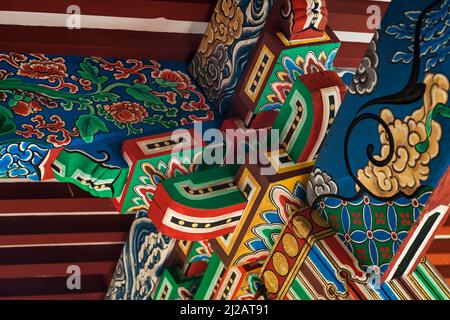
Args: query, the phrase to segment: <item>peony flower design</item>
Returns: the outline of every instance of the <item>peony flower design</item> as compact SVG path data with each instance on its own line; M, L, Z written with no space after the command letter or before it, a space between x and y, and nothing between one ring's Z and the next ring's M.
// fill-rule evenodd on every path
M19 101L16 105L12 107L13 112L19 115L23 116L27 116L31 114L38 113L36 112L42 111L42 107L41 106L38 102L34 101L27 102L25 101Z
M148 117L148 113L146 109L142 106L134 102L125 101L123 102L119 102L109 105L103 106L104 110L113 118L113 121L119 124L134 124L142 122Z
M57 78L63 78L67 77L67 68L65 64L65 60L61 57L57 57L57 58L45 60L31 60L27 62L23 62L20 67L17 73L19 75L37 79L46 79L53 80Z
M181 91L191 89L192 85L190 78L186 74L179 72L167 69L162 69L164 70L159 71L156 77L155 81L163 87L167 87Z

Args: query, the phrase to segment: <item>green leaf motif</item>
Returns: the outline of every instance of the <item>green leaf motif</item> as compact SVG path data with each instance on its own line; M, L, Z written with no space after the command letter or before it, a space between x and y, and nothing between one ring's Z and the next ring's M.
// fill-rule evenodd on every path
M101 84L107 81L109 79L105 76L99 77L99 69L95 66L91 65L88 61L83 61L80 65L81 70L77 71L78 74L85 79L90 81L93 83L97 84Z
M76 120L75 124L78 129L80 133L81 138L87 143L93 143L94 137L99 131L104 132L109 132L109 130L104 122L99 118L93 115L82 115Z
M167 81L160 78L156 78L155 81L158 84L163 87L165 87L174 88L178 86L178 83L170 81Z
M127 88L126 91L128 94L136 99L147 102L151 104L160 105L164 105L164 103L161 99L151 92L151 88L149 86L137 83Z
M12 112L8 109L2 106L0 106L0 136L8 134L14 132L16 129L16 125L14 119L13 121L13 116Z

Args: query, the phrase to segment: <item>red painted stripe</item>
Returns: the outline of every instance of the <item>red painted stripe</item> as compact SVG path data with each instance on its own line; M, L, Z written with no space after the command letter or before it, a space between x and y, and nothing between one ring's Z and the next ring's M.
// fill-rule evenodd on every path
M0 300L103 300L105 297L105 292L99 291L101 292L83 293L58 294L47 295L29 296L18 296L0 297Z
M158 1L152 0L130 0L126 1L118 0L60 0L56 1L48 0L43 0L39 1L33 0L2 0L0 3L0 10L11 11L45 12L54 13L67 13L67 8L71 5L79 5L82 14L91 15L144 18L155 18L164 17L168 19L192 21L209 21L213 9L216 1L200 0L193 1L179 0L162 0Z
M125 232L108 232L86 233L42 234L26 235L0 235L0 246L4 247L7 246L24 246L47 245L69 244L98 243L121 242L123 243L129 233L124 231Z
M69 199L21 199L20 201L14 200L0 200L0 218L2 215L15 214L21 214L26 215L36 213L55 213L56 216L59 213L68 213L79 212L88 214L92 212L114 212L116 211L109 199L93 198L79 199L81 198L73 198Z
M15 235L19 234L23 235L44 234L61 233L59 234L70 233L83 233L106 232L128 232L134 220L134 214L119 215L117 214L105 215L83 215L65 216L61 215L57 216L53 215L47 216L4 216L0 215L0 235Z
M367 22L372 13L367 13L368 7L374 5L380 7L381 17L384 15L389 5L387 2L352 0L333 0L327 2L329 13L328 24L333 30L340 31L366 32L373 33L376 31L368 28Z
M67 276L61 277L24 278L16 279L0 279L0 297L17 296L49 295L55 295L77 293L83 293L106 292L107 288L107 284L103 275L87 275L85 276L81 275L81 290L69 290L67 287Z
M447 219L447 220L444 225L439 228L437 234L440 235L450 235L450 219ZM450 247L449 250L450 252Z
M435 253L446 253L450 252L450 239L434 239L434 240L429 248L427 252L427 255Z
M117 261L123 249L123 244L116 244L114 245L78 246L66 246L44 247L27 247L5 248L0 248L0 265L40 264L59 263L71 262L75 264L83 262L104 261Z
M0 300L103 300L105 296L105 292L101 291L100 292L86 293L72 293L68 294L50 295L45 295L25 296L16 296L0 297Z
M21 278L44 277L60 277L67 276L67 268L71 265L75 264L80 267L81 273L84 275L89 275L102 274L106 276L111 275L114 271L117 261L102 261L98 262L93 262L73 263L69 262L65 263L43 264L13 265L4 265L0 266L0 278Z
M344 68L355 68L359 67L359 65L362 59L363 58L368 47L368 44L364 43L360 43L342 42L341 46L335 59L334 62L335 67Z
M3 199L9 200L14 199L21 199L60 198L93 198L90 194L78 188L72 184L55 182L38 183L32 182L21 182L19 183L0 183L0 200Z
M11 52L35 52L47 54L64 55L119 57L144 59L190 61L199 45L203 35L168 33L146 32L115 30L88 29L70 30L65 28L47 27L5 26L0 26L0 32L2 36L0 40L0 51Z

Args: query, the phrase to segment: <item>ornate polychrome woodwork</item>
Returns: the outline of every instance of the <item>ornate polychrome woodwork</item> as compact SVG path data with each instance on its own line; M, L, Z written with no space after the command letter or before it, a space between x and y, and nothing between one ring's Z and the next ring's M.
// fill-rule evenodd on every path
M249 58L262 32L274 0L260 1L242 0L244 1L218 1L213 13L205 35L196 54L193 59L189 69L193 77L199 84L205 94L216 106L221 113L225 114L231 102L238 84L246 67Z
M450 213L450 201L449 197L450 179L450 169L447 170L445 174L432 194L420 214L418 219L412 226L408 234L398 250L398 254L392 260L382 280L388 280L399 277L404 274L407 275L413 272L431 244L438 231L438 228L446 222Z
M203 145L195 146L194 129L187 131L183 131L178 134L166 133L145 137L125 141L123 147L123 155L129 166L129 172L127 180L120 197L116 197L116 205L122 213L130 213L142 209L148 209L157 185L165 179L174 177L195 171L198 165L196 160L201 156Z
M434 32L446 23L448 1L424 1L419 4L398 2L392 3L358 70L349 86L349 91L341 107L346 112L338 114L322 148L308 185L308 204L321 209L325 218L337 232L365 269L371 267L385 273L414 223L419 217L428 198L447 168L450 160L449 143L450 127L448 123L448 60L436 60L430 53L429 48L436 46L437 54L442 52L448 37L448 28L443 28L444 32ZM424 31L431 35L423 38Z
M149 210L149 216L161 232L179 240L205 240L232 232L238 223L246 205L247 200L233 180L239 166L231 165L204 170L191 174L166 180L157 186L154 197Z
M258 46L239 87L233 102L233 113L238 115L243 119L247 126L251 126L257 117L264 118L264 115L259 113L270 111L279 111L290 91L293 82L301 75L321 71L333 69L333 61L340 44L331 29L327 29L323 36L316 39L288 40L282 32L274 30L263 34Z
M212 297L213 300L256 300L260 298L264 288L261 280L259 274L261 267L260 265L246 265L244 266L240 266L227 268L223 274L220 281L217 283L218 285L214 295Z
M1 53L0 66L4 71L0 83L0 94L3 105L0 111L4 124L0 132L3 141L15 141L11 144L1 144L5 151L12 145L9 152L15 160L6 161L6 156L2 165L3 177L14 177L40 180L46 176L39 165L46 159L48 150L61 148L78 149L87 144L96 143L91 156L95 157L103 150L101 142L108 140L118 140L119 148L123 140L133 137L167 131L175 127L191 124L195 121L208 121L217 119L217 114L208 101L188 75L186 67L183 63L163 63L151 60L149 62L132 59L107 59L99 57L65 57L37 54ZM16 152L14 145L21 142L33 142L29 147L22 146L22 151Z
M183 274L187 277L192 277L202 275L204 274L207 268L212 256L213 252L210 247L207 241L195 241L177 240L170 257L168 263L170 265L174 265L179 266Z
M165 268L163 273L159 281L159 284L153 296L153 300L192 300L193 297L198 288L198 286L201 280L201 276L191 277L185 277L179 269L175 268Z
M311 280L315 277L326 277L320 285L322 287L312 285L318 298L324 298L329 297L346 299L350 297L357 298L357 295L347 283L347 278L351 277L362 280L366 278L365 274L357 268L353 260L348 256L342 255L345 249L340 243L334 232L322 217L318 211L306 208L293 214L290 218L288 223L280 234L276 243L268 258L264 265L261 275L267 289L270 298L279 299L284 299L296 276L300 270L307 275L303 276L298 276L305 281ZM337 256L344 259L346 268L339 273L329 274L330 270L325 274L326 267L322 268L318 271L320 259L318 260L313 248L318 248L326 251L329 246L340 251ZM340 281L339 285L333 284L324 286L323 284L336 282ZM307 274L316 272L314 277ZM325 254L333 254L329 252Z
M334 71L326 71L313 73L301 76L294 82L288 96L273 125L273 129L279 130L281 146L288 152L293 161L298 162L302 162L314 160L326 135L334 121L336 115L347 90L345 85Z
M284 1L285 5L281 13L284 20L281 26L283 32L289 40L307 39L316 38L323 36L328 20L328 12L327 5L325 0L303 0L299 1L291 0Z
M228 235L210 240L211 246L227 267L257 262L262 263L268 255L278 234L293 213L306 206L304 202L305 196L305 187L313 162L297 164L290 162L284 167L279 168L276 174L270 175L262 174L260 165L243 165L236 177L237 184L241 191L246 195L248 203L234 232Z
M216 295L218 287L221 281L226 270L225 266L223 264L218 256L214 253L213 253L207 269L202 279L198 289L194 297L194 300L211 300L214 295Z

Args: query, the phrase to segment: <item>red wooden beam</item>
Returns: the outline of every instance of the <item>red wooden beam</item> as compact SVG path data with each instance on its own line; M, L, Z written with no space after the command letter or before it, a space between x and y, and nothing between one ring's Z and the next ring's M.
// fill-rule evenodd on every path
M0 297L0 300L103 300L105 296L105 292L101 291L100 292L82 293L76 293L49 295L43 295L23 296L14 296Z
M124 232L128 233L131 225L134 220L134 215L123 215L115 214L107 215L99 214L85 215L82 214L75 216L54 215L50 216L4 216L0 215L0 235L9 235L20 234L24 235L60 233L82 233L105 232Z
M0 265L40 264L59 263L65 263L69 262L74 264L84 262L107 261L117 261L119 258L123 248L123 244L112 244L114 245L72 246L38 247L26 247L4 248L0 248Z
M42 264L5 265L0 265L0 278L21 278L44 277L59 277L68 276L67 271L68 266L75 264L80 267L82 275L90 275L101 274L107 276L111 275L115 268L117 261L97 261L93 262L72 263L70 262L64 263Z
M155 18L164 17L168 19L194 21L209 21L213 9L215 5L215 1L203 0L190 1L184 0L162 0L158 1L152 0L129 0L125 1L121 0L60 0L56 1L48 0L43 0L39 1L33 0L2 0L0 3L0 10L11 11L45 12L54 13L66 13L69 6L76 5L80 7L82 14L92 15L143 18Z
M34 27L2 25L0 29L0 51L9 52L34 52L59 55L97 56L110 57L121 57L143 59L190 61L199 46L202 36L198 34L165 33L115 30L89 29L72 30L56 27Z
M87 275L85 276L81 276L81 289L77 290L69 290L67 287L67 276L61 277L24 278L16 279L0 279L0 297L17 296L49 295L55 295L77 293L77 294L84 293L106 292L108 285L102 275Z
M330 13L329 16L328 24L334 31L342 31L363 32L374 33L376 30L369 28L367 22L372 13L368 11L369 6L376 6L380 9L381 17L384 15L389 5L389 2L353 0L332 0L327 2L328 9Z
M112 213L116 212L109 199L91 198L69 198L67 199L21 199L20 201L16 200L0 200L0 217L4 216L19 215L31 215L35 214L58 215L66 213L88 214L92 212L99 212Z
M85 233L68 233L42 234L22 235L18 234L10 235L0 235L0 247L30 246L46 246L66 244L87 244L89 245L109 243L123 243L128 234L128 231L123 231L121 232L107 232Z

